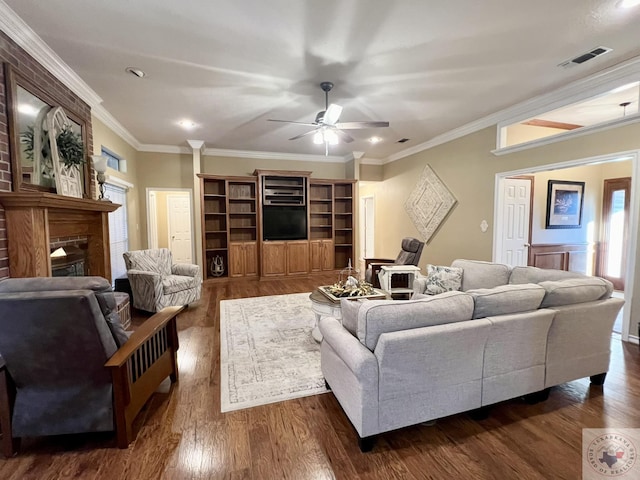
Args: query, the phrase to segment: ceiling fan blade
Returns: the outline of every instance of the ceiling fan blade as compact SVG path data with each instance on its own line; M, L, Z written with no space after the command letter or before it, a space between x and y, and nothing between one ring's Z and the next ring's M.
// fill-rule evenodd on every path
M324 115L323 124L328 125L335 125L338 120L340 116L342 111L342 107L336 104L330 104L327 109Z
M313 126L318 126L318 124L317 123L299 122L295 121L291 121L275 119L267 119L267 121L285 123L296 124L300 125Z
M346 143L350 143L354 141L354 139L349 135L342 131L337 129L333 129L333 130L342 142Z
M383 121L364 121L360 122L349 122L339 123L334 126L340 129L359 129L370 128L389 127L389 122Z
M313 134L318 130L316 129L303 133L293 137L289 138L289 140L295 140L309 135Z

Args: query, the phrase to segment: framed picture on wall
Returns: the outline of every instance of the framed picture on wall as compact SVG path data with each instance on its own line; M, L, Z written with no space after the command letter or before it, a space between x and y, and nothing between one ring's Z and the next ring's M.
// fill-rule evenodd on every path
M581 226L585 182L566 181L558 180L548 180L548 186L546 216L546 229L557 229L580 228Z

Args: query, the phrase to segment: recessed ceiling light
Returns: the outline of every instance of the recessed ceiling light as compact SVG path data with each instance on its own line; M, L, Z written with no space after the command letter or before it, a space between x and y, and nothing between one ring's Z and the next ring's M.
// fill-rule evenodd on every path
M183 119L178 122L178 125L187 130L190 130L196 127L196 123L192 121L187 119Z
M383 140L380 137L374 136L370 138L369 137L369 142L373 144L375 144L380 142Z
M142 78L146 76L145 72L140 69L136 67L127 67L125 70L126 72L139 78Z
M632 8L632 7L640 5L640 0L620 0L617 5L620 8Z

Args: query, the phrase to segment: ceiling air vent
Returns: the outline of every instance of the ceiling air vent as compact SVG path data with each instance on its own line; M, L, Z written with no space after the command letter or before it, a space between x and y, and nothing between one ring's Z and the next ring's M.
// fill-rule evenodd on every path
M571 68L575 66L586 62L596 57L608 53L613 49L606 47L600 46L595 48L588 52L582 54L576 57L563 62L558 65L564 68Z
M407 138L403 138L399 140L398 139L397 143L404 143L410 140Z

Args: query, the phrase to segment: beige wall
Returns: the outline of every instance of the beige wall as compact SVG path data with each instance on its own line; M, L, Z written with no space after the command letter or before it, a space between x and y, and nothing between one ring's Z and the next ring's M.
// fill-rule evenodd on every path
M362 181L383 181L383 166L381 165L360 164L359 169L359 179Z
M140 206L140 229L143 248L148 248L147 219L147 189L186 188L193 190L193 166L191 154L177 154L138 152L139 183L140 187L138 191Z
M463 257L490 260L492 256L492 237L495 175L499 173L624 151L640 149L640 125L636 124L502 156L495 156L490 151L495 148L495 128L491 127L450 142L385 165L383 176L384 180L360 189L360 195L373 194L375 198L376 218L376 256L396 255L401 237L419 235L404 209L404 203L415 186L425 165L429 164L457 198L458 203L440 229L425 248L421 264L432 263L449 264L454 258ZM491 227L485 234L481 232L479 226L485 218Z
M140 187L138 183L138 177L137 158L139 154L133 147L116 134L99 120L92 116L93 149L95 155L100 155L102 145L112 152L127 160L127 172L124 173L108 168L106 174L107 176L116 177L135 185L127 191L127 207L129 242L129 249L134 250L142 248L141 231L141 213L145 209L140 207L142 205L139 194Z
M516 145L541 138L547 137L567 132L567 130L563 129L544 127L529 125L515 124L506 128L506 146Z

